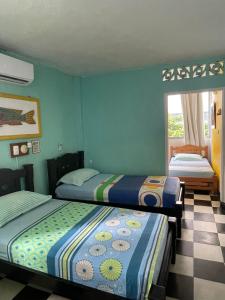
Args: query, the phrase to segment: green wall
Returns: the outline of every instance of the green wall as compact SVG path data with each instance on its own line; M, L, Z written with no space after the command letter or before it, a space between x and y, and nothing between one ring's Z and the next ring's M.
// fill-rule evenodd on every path
M189 79L171 82L163 82L161 76L162 69L166 67L174 67L174 65L160 65L138 70L124 71L101 75L89 76L82 79L82 113L84 133L84 146L86 153L86 164L106 172L118 172L130 174L165 174L165 130L164 95L171 92L188 91L193 90L206 89L225 86L225 76L218 76L203 78ZM214 62L218 57L178 63L177 66L198 63Z
M47 178L46 159L56 156L60 154L57 147L58 143L63 144L63 152L78 150L82 148L81 119L80 86L80 79L78 78L67 75L55 69L36 63L35 66L35 80L31 85L24 87L0 83L0 92L5 92L20 95L35 97L39 98L40 100L42 127L43 134L40 139L41 153L36 155L31 154L18 160L20 166L26 163L33 163L35 172L35 187L37 192L47 192ZM4 167L17 168L17 163L15 157L13 160L9 155L9 145L12 141L6 140L8 141L0 141L0 168Z
M47 180L46 159L59 155L57 147L59 143L63 143L63 153L84 149L85 153L86 165L94 167L104 172L114 172L132 174L165 174L165 131L164 108L164 97L165 93L221 87L225 86L225 76L219 76L168 82L162 82L161 75L162 69L170 65L160 65L142 69L116 72L79 78L67 75L53 68L35 62L35 80L31 85L24 87L0 83L0 92L36 97L40 99L43 135L40 139L41 145L41 154L31 155L18 159L19 167L26 163L34 163L35 173L35 186L37 192L47 192ZM5 167L17 168L17 161L9 157L9 144L13 141L0 141L0 168ZM196 63L202 63L212 62L219 58L210 58L196 61ZM180 62L176 65L191 64L195 62Z

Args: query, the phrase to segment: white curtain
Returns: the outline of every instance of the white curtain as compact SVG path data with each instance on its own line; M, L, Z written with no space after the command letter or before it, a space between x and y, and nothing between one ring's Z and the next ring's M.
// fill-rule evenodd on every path
M203 104L202 97L201 93L190 93L188 94L182 94L181 97L182 108L184 121L184 126L185 144L190 144L199 146L203 146L205 144L204 141L204 130L203 125L204 127L203 112Z

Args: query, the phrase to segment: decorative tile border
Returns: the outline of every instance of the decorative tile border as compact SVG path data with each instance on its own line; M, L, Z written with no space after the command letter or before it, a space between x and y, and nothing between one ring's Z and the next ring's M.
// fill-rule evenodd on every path
M175 69L164 69L162 72L163 81L171 81L175 80Z
M205 64L201 64L203 65L194 65L192 66L193 74L193 78L200 77L206 77L207 71L207 65Z
M179 80L191 78L191 67L187 66L182 66L184 67L178 67L177 70L177 80Z
M190 66L184 66L175 68L171 68L163 69L162 74L162 80L165 81L170 81L186 79L195 78L202 78L208 76L213 76L220 75L224 74L224 61L216 61L216 62L208 64L198 64Z
M214 63L211 63L209 66L209 75L212 76L216 75L220 75L224 74L224 61L218 61Z

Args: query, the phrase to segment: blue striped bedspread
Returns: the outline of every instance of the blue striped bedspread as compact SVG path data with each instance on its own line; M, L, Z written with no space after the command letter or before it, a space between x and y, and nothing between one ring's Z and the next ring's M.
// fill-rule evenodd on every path
M78 186L66 184L59 185L56 189L56 193L57 197L67 199L74 199L87 200L119 204L141 206L150 206L172 208L174 207L179 197L180 189L180 183L179 178L175 177L159 176L133 176L123 175L99 174L90 179L81 186Z
M24 228L11 237L7 247L9 261L80 284L131 299L145 299L158 275L164 251L168 229L168 219L163 215L118 208L114 208L82 203L61 201L55 208L53 203L53 209L44 214L37 220L30 221Z

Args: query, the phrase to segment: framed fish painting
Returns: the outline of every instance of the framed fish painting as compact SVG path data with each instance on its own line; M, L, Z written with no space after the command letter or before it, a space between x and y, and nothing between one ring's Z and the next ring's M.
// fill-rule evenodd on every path
M40 108L39 99L29 97L12 95L10 94L0 93L0 140L7 140L25 138L32 138L41 136L41 127Z

